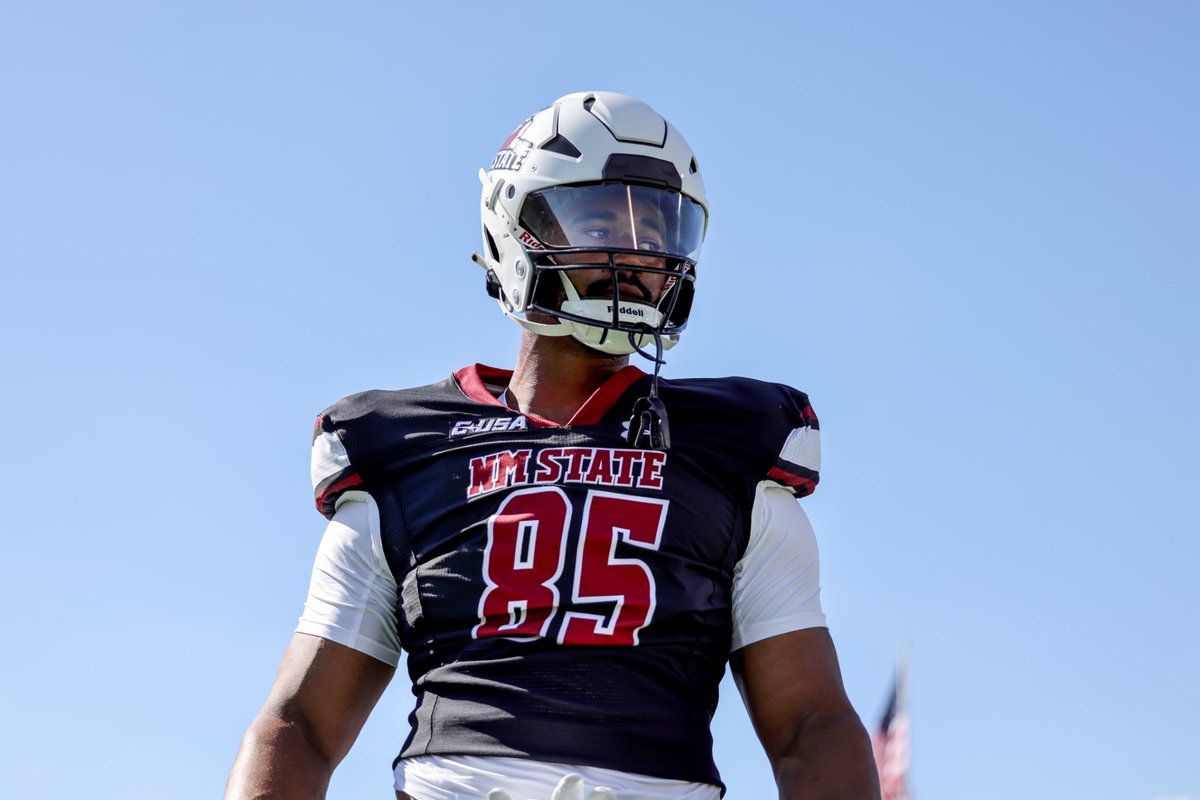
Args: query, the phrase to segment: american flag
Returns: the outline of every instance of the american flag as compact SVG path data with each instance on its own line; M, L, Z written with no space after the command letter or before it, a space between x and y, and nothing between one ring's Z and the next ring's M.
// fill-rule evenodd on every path
M910 797L907 781L907 775L910 763L910 722L907 692L907 667L902 663L897 668L896 679L891 691L889 702L879 725L872 738L875 761L879 775L882 800L905 800Z

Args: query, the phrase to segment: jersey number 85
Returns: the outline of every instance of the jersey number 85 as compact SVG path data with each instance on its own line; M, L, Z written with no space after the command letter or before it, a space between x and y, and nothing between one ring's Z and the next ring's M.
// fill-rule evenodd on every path
M658 550L669 502L594 490L587 493L580 524L581 535L575 559L569 610L563 609L557 582L563 572L574 509L566 494L556 486L518 490L506 498L488 522L488 540L483 559L483 576L486 586L479 603L479 622L471 632L474 638L495 636L518 639L545 638L557 614L562 611L557 642L569 645L637 645L639 631L651 621L656 605L655 580L650 569L641 559L617 556L618 542L649 550Z

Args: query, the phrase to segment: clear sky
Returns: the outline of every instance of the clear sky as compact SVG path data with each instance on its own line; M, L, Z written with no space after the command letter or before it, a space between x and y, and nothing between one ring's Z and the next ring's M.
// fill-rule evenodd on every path
M825 604L851 698L870 726L881 712L898 649L912 651L914 787L918 800L1172 800L1200 798L1200 534L1197 406L1200 282L1200 5L1188 0L847 3L578 3L58 2L0 3L0 333L3 337L6 641L0 683L0 781L9 798L211 798L219 795L242 732L263 700L300 608L324 520L313 510L307 470L314 413L350 391L429 383L472 361L511 367L518 329L500 315L467 255L479 246L477 171L518 121L568 91L605 88L641 96L674 122L698 152L713 210L691 325L664 375L745 375L793 384L811 394L825 440L823 483L806 505L821 537ZM331 799L390 798L390 761L402 740L411 695L398 677L334 781ZM714 723L731 800L773 797L769 773L731 685Z

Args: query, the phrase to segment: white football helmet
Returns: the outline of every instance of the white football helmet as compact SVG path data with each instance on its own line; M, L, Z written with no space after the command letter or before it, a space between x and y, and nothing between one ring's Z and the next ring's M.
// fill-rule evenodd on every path
M523 122L504 142L487 170L481 170L483 251L471 257L487 271L487 288L505 314L532 332L552 336L568 335L601 352L619 356L655 346L672 347L685 327L692 303L696 264L707 225L706 195L696 159L681 135L648 105L634 98L611 92L583 92L567 95Z

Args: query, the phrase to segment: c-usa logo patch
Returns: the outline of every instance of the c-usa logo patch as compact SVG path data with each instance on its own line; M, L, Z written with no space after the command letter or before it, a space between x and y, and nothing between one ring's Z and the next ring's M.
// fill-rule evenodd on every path
M528 429L528 419L524 416L516 417L493 417L474 420L462 420L454 423L451 427L449 434L450 438L480 433L499 432L523 430Z

